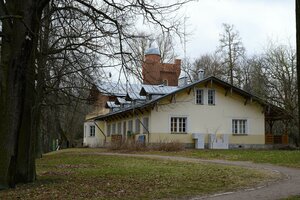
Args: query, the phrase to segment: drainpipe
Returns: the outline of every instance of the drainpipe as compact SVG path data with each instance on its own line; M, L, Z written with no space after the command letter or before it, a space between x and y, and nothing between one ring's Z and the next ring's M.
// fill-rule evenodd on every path
M139 122L147 132L148 137L147 141L148 139L148 143L149 145L149 141L150 133L148 129L148 128L145 127L145 126L138 117L138 114L134 112L136 111L133 110L133 113L136 115ZM149 118L147 119L149 120ZM148 122L149 122L150 121L148 121ZM149 125L149 124L148 123L148 125Z
M97 124L94 120L95 127L96 126L98 128L103 135L104 137L104 146L106 143L106 136L104 132L102 130Z

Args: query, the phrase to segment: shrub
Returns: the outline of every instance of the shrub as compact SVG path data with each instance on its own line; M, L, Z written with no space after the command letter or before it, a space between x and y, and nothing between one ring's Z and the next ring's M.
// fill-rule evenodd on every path
M184 144L181 143L177 141L161 141L158 143L149 145L145 145L145 144L133 139L127 139L126 141L118 142L112 142L108 148L111 150L113 150L125 152L147 151L164 151L168 152L173 151L183 151L185 148Z
M159 143L152 146L153 151L154 150L161 151L171 152L169 151L183 151L185 148L184 144L181 143L177 141L169 141L171 142L160 141Z

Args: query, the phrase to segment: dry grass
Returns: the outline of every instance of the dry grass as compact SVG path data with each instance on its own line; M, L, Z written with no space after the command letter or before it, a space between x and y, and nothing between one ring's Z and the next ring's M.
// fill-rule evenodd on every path
M273 177L273 175L267 174L261 171L236 167L173 161L126 157L97 155L96 152L103 152L103 149L69 149L44 155L42 159L37 160L37 170L38 180L34 183L23 185L18 185L16 189L11 189L0 192L0 199L88 199L154 199L190 197L192 196L247 187Z

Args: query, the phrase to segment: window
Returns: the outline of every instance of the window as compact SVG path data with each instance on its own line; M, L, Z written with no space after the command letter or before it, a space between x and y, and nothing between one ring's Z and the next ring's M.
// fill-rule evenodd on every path
M233 119L232 122L232 133L235 134L247 134L247 120Z
M215 105L215 90L208 90L208 105Z
M144 117L143 120L143 132L144 134L148 133L149 125L149 118L148 117Z
M135 119L135 133L139 134L140 132L140 123L139 119Z
M111 134L111 124L107 124L107 136L109 137Z
M134 121L130 120L128 122L128 131L131 131L132 133L133 129L133 122Z
M127 130L126 125L126 121L124 121L123 124L123 136L126 137L126 130L127 132L126 128Z
M116 124L114 122L112 125L112 134L116 134Z
M90 125L90 137L94 137L95 135L95 126L94 125Z
M186 133L187 131L187 118L185 117L171 117L171 124L170 129L171 127L171 133Z
M203 90L201 89L196 89L196 104L203 104Z
M166 80L163 80L163 84L164 86L168 86L168 80L164 79Z
M121 126L122 126L121 122L118 122L117 129L118 134L121 134Z

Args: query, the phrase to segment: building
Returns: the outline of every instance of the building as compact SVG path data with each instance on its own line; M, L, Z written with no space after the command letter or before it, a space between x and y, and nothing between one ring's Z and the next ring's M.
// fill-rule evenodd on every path
M232 148L262 148L266 147L266 135L265 131L267 122L277 120L283 118L284 114L283 110L275 106L270 104L258 97L231 85L215 77L211 77L203 78L195 82L178 86L178 82L173 80L179 76L177 70L180 61L175 61L175 64L154 66L155 70L150 70L151 67L144 63L143 67L144 84L127 87L123 85L113 88L106 88L109 94L115 98L108 97L104 107L107 110L101 114L87 118L84 127L84 144L93 147L103 146L110 143L112 138L116 135L124 141L133 135L135 139L147 143L154 143L177 141L183 143L188 147L221 149ZM150 57L154 55L156 61L152 63L161 63L156 56L155 51L151 51ZM175 72L167 73L164 66L174 68ZM158 77L155 82L152 77ZM144 73L145 69L149 73ZM158 76L148 76L155 74ZM147 54L145 61L147 61Z

